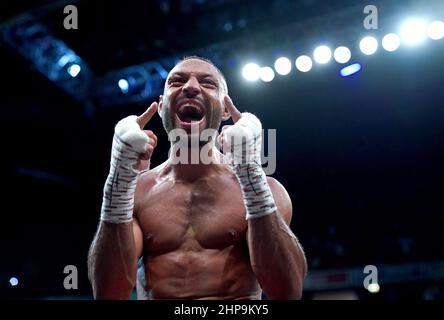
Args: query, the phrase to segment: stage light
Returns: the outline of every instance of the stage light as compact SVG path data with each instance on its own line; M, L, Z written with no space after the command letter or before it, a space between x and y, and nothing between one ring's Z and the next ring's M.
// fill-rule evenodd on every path
M357 73L358 72L362 69L362 67L359 63L355 63L341 69L340 71L340 75L343 77L347 77Z
M64 54L57 62L58 66L62 68L63 67L68 63L71 62L75 59L75 56L72 54Z
M400 32L401 37L403 42L409 45L417 45L421 43L425 40L427 32L427 28L426 24L423 20L417 19L410 19L405 22L401 25Z
M368 36L366 37L364 37L360 42L359 46L361 51L366 55L370 55L374 54L377 50L378 46L378 42L374 37Z
M272 68L268 67L262 67L260 70L260 79L265 82L269 82L273 80L275 76L275 74Z
M372 283L367 286L367 290L371 293L378 293L380 291L380 287L378 283Z
M70 75L74 78L75 77L80 73L81 69L80 65L76 64L74 64L70 66L67 70Z
M242 70L242 74L245 79L249 81L256 81L259 79L260 75L260 68L257 64L253 63L249 63L245 65Z
M351 52L350 51L347 47L343 46L341 46L336 48L333 55L334 55L334 59L339 63L346 63L350 60L351 56Z
M223 27L224 29L224 31L229 32L233 30L233 26L231 22L226 22Z
M427 32L428 36L433 40L439 40L443 38L444 38L444 22L442 21L437 20L432 22L431 22L428 27Z
M392 52L398 49L401 41L399 36L397 34L393 33L388 33L390 34L385 35L382 40L382 46L386 51L391 52Z
M17 286L18 284L18 279L15 277L11 277L9 281L10 285L13 286Z
M291 61L287 58L285 57L281 57L277 59L274 64L274 67L277 73L281 75L286 75L290 73L292 66Z
M311 70L313 65L312 60L309 56L305 55L302 55L297 58L295 62L295 65L298 70L302 72L307 72Z
M128 80L122 78L118 81L118 85L122 93L126 94L127 92L128 94L129 88L129 84Z
M315 61L320 64L324 64L328 63L331 59L332 57L332 53L330 48L324 45L320 45L322 46L319 46L314 50L313 55Z

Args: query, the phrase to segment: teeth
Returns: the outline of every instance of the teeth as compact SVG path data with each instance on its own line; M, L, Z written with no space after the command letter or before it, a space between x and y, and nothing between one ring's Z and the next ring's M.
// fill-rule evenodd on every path
M186 113L187 111L187 113L191 111L193 113L198 113L196 114L202 115L203 113L200 109L194 106L189 105L185 105L181 107L178 111L180 113L184 113L184 110ZM185 111L186 109L187 108L191 108L191 110L189 109L186 111Z
M203 113L200 107L200 106L192 104L185 104L181 106L180 106L178 110L180 112L182 112L184 108L189 107L196 109L197 109L197 111L201 114Z
M200 121L204 116L204 112L202 111L200 106L195 105L193 104L187 103L180 106L179 107L177 111L180 120L188 123Z

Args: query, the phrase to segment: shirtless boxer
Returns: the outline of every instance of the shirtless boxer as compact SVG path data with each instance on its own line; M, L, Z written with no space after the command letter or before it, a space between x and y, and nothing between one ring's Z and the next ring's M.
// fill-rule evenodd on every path
M145 276L137 289L138 299L261 299L262 289L270 299L301 299L303 282L307 268L304 253L297 239L288 226L291 220L292 208L290 197L282 185L274 179L266 176L260 164L261 123L253 114L239 112L228 96L226 81L222 74L210 61L197 57L181 60L170 72L165 84L164 94L140 116L129 116L116 125L113 143L111 167L105 186L100 223L88 256L89 275L95 299L129 299L136 284L138 259L142 256ZM157 110L167 133L179 127L191 136L191 126L201 132L206 129L218 130L222 121L232 118L234 125L224 127L217 140L229 151L227 156L217 151L215 138L200 144L198 148L208 147L212 163L177 163L175 152L170 152L167 161L149 171L150 158L158 140L153 131L143 129ZM239 135L247 152L237 154L233 151Z

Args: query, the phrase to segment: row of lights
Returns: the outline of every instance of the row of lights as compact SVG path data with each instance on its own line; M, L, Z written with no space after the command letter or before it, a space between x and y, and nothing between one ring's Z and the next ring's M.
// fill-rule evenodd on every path
M390 33L384 36L382 40L382 46L386 51L391 52L396 50L401 46L401 38L406 45L415 45L423 42L427 35L430 39L437 40L444 38L444 22L437 20L432 22L427 25L425 21L417 19L413 19L404 23L401 27L400 32L400 36L394 33ZM313 50L313 59L319 64L327 64L333 57L335 61L341 64L347 63L351 58L351 53L350 49L344 46L337 47L333 53L328 46L322 45ZM243 67L242 73L245 79L251 81L255 81L260 79L265 82L269 82L273 80L275 76L274 70L269 67L260 67L254 63L249 63ZM372 55L378 50L378 42L376 38L368 36L361 40L359 46L362 53L366 55ZM274 66L275 71L281 75L286 75L291 72L292 64L288 58L282 57L276 60ZM313 66L312 58L306 55L302 55L297 58L295 62L296 68L301 72L307 72L311 70ZM67 68L67 72L74 78L81 72L81 65L74 63ZM127 93L129 89L129 82L125 79L119 79L118 85L122 93Z
M408 45L417 45L421 43L428 37L433 40L439 40L444 38L444 22L437 20L432 22L427 25L425 21L417 19L411 19L402 24L399 35L395 33L390 33L384 36L381 42L382 46L386 51L391 52L395 51L400 47L401 43ZM274 64L274 70L269 66L261 67L254 63L249 63L244 66L242 70L242 74L245 79L249 81L256 81L260 79L265 82L269 82L273 80L275 76L275 72L284 76L290 73L292 68L292 62L287 57L279 57ZM333 58L337 63L344 64L350 61L351 57L351 53L350 49L344 46L339 46L333 52L328 46L322 45L316 48L313 52L313 58L316 63L321 64L326 64ZM367 36L360 40L359 47L362 53L366 55L372 55L377 51L379 44L377 39L371 36ZM307 72L311 70L313 66L313 62L311 57L307 55L301 55L295 61L296 68L301 72ZM362 66L356 63L341 69L341 75L346 76L358 72Z

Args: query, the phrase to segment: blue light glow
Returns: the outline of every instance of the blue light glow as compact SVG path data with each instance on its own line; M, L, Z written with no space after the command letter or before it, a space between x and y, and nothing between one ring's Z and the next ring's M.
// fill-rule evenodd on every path
M340 70L340 75L343 77L347 77L357 73L358 72L362 69L362 67L359 63L355 63L345 67Z
M77 64L74 64L70 66L67 70L69 74L73 77L76 77L80 72L81 71L81 67Z
M129 84L127 80L125 79L121 79L118 81L118 85L121 90L121 92L125 94L128 93L129 88Z
M59 67L63 67L69 62L73 60L73 55L71 54L66 54L64 55L59 59L57 63Z
M18 284L18 279L15 277L11 277L9 281L10 285L13 286L17 286Z

